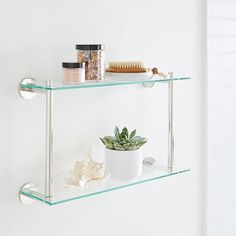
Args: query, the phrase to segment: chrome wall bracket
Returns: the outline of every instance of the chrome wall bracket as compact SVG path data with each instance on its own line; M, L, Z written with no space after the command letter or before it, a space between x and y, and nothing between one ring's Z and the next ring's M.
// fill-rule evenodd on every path
M25 99L32 99L36 94L36 92L31 88L27 88L21 85L35 85L35 80L31 78L24 78L24 79L20 81L18 89L20 96Z
M37 191L37 186L31 183L27 183L25 184L20 188L19 193L19 198L20 202L26 205L28 205L32 204L35 200L21 193L25 190L28 189L30 189L30 191Z
M155 83L153 82L145 82L147 83L143 83L143 86L146 88L150 88L154 87Z
M143 85L145 88L150 88L154 87L155 83L153 82L144 82ZM150 80L153 78L154 74L153 73L149 79Z

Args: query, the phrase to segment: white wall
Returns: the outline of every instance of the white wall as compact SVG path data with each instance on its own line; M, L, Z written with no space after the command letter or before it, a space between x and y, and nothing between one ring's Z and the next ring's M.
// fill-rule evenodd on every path
M28 235L107 235L128 235L197 236L202 235L202 135L202 17L202 3L197 0L162 1L148 0L125 1L103 0L84 1L72 0L62 1L2 0L0 6L0 21L1 35L0 39L1 97L0 101L1 109L0 207L0 235L9 236ZM186 174L162 180L53 207L44 206L38 203L28 206L21 205L17 197L19 187L24 183L29 181L39 184L43 182L44 146L44 97L39 95L35 99L28 101L21 99L17 92L18 83L25 75L43 80L50 79L61 80L61 60L73 60L77 57L73 46L77 43L88 43L92 42L105 42L107 59L143 60L150 66L156 65L164 71L173 71L177 74L192 76L192 81L177 82L175 87L176 155L177 164L190 166L192 171ZM102 148L98 141L98 135L104 135L112 131L114 125L126 125L131 128L137 128L140 134L149 137L150 142L145 148L146 155L157 155L159 163L166 159L167 121L166 85L161 85L151 89L145 89L141 86L105 88L59 93L55 95L55 173L56 177L64 170L68 172L75 159L84 155L86 149L94 142L98 153Z
M229 1L209 0L208 5L208 236L221 236L223 235L232 236L236 235L236 224L235 220L236 214L236 202L235 179L236 175L235 171L236 141L236 128L235 124L236 118L236 83L235 79L236 75L236 26L235 22L236 18L236 1Z

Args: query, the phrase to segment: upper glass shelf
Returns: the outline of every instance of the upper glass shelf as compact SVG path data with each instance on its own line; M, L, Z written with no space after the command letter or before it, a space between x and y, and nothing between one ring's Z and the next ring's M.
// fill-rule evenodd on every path
M190 77L177 77L170 79L172 78L165 78L158 76L153 76L153 78L151 79L133 79L131 80L127 79L113 80L115 79L106 78L102 81L86 81L85 83L73 85L64 84L63 82L57 81L52 81L51 85L46 85L46 81L37 81L31 80L34 82L30 83L21 83L21 86L20 84L22 90L27 89L51 90L66 90L75 89L90 88L99 87L116 86L120 85L139 84L148 84L146 85L153 83L160 83L172 81L185 80L190 79Z

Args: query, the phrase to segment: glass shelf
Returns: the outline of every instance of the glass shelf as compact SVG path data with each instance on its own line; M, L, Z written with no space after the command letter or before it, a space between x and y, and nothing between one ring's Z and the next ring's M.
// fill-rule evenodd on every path
M171 171L168 171L166 167L155 165L151 167L143 167L143 175L134 180L130 181L121 181L115 180L110 177L100 182L92 183L87 184L85 188L74 186L67 185L65 180L59 183L54 183L53 190L53 198L45 198L44 194L44 188L39 186L36 192L34 188L26 188L20 191L20 195L21 194L30 198L44 203L48 205L54 205L63 203L88 197L107 192L120 189L147 182L179 174L189 171L191 170L187 168L175 168Z
M30 84L26 84L22 83L21 85L21 89L29 89L50 90L66 90L73 89L92 88L97 87L116 86L121 85L138 84L142 84L159 83L168 82L172 80L174 81L191 79L189 78L191 77L176 77L171 79L169 78L165 78L158 76L153 76L153 78L151 79L131 79L133 80L123 79L117 80L107 78L102 81L86 81L85 83L74 85L68 85L58 81L52 82L52 85L49 85L49 86L45 84L45 81L35 81L34 83Z

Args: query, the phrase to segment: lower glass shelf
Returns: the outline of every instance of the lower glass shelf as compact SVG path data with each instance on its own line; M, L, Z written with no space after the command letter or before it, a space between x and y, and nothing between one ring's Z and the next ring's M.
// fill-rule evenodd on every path
M54 205L64 203L70 201L76 200L87 197L93 196L98 194L120 189L139 184L163 178L174 175L180 174L191 170L187 168L175 168L170 172L166 167L154 165L150 167L144 167L142 176L130 181L121 181L115 180L110 177L100 182L89 183L83 188L75 186L71 186L66 184L66 180L63 184L61 183L54 183L53 188L53 198L45 198L44 193L43 195L44 189L43 187L38 187L36 192L34 188L26 188L20 191L20 194L47 204L50 205Z

